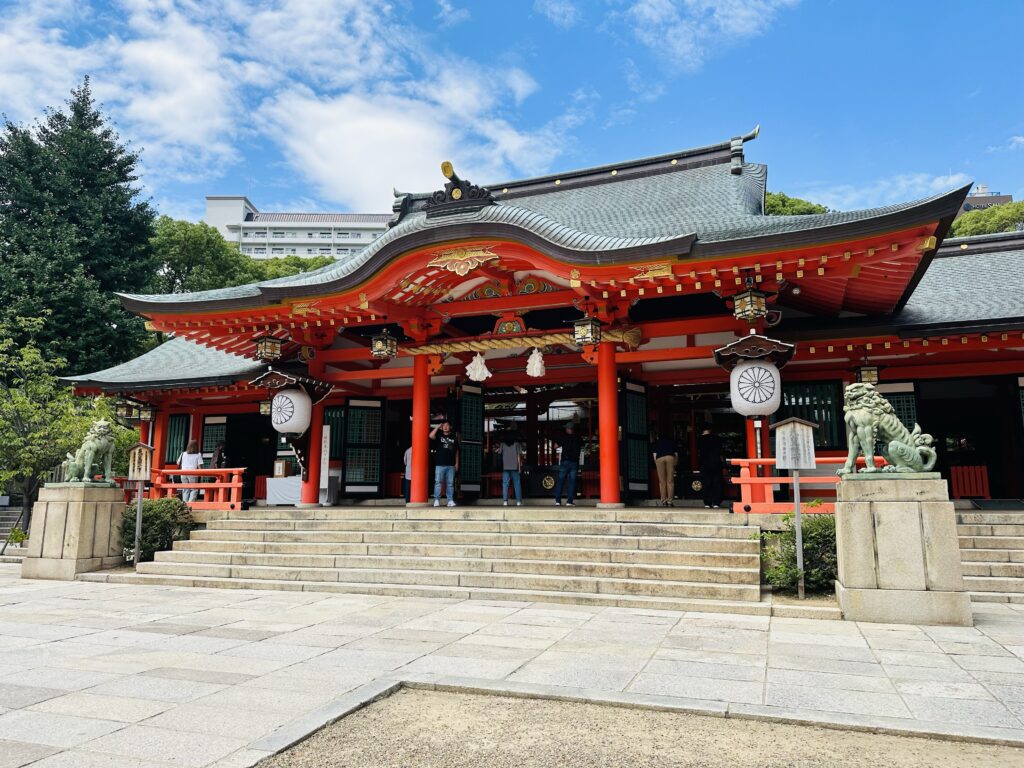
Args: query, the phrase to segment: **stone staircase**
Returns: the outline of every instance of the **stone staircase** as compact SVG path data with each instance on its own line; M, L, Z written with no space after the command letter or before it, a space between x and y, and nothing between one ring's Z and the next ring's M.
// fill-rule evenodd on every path
M1024 511L988 511L972 510L957 512L958 529L965 585L974 601L1024 603Z
M81 575L82 580L191 586L325 591L393 595L575 603L580 604L768 614L771 606L761 600L758 527L747 525L746 515L661 508L600 509L593 507L492 507L420 508L357 506L342 508L258 508L226 513L149 563L140 564L137 572L105 572Z

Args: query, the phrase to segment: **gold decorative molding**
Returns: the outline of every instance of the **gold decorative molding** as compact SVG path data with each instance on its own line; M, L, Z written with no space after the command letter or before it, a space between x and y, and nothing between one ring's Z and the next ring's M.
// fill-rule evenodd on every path
M579 269L572 269L570 272L570 288L577 288L581 287L581 281L580 279L581 275Z
M497 261L499 256L488 247L459 247L440 252L429 261L427 266L441 268L454 273L462 278L473 270L488 262Z
M303 317L311 315L320 316L322 313L318 306L319 300L313 300L311 301L304 301L293 303L291 312L293 315Z
M672 266L668 263L657 263L630 267L637 273L633 279L650 279L668 277L673 277Z

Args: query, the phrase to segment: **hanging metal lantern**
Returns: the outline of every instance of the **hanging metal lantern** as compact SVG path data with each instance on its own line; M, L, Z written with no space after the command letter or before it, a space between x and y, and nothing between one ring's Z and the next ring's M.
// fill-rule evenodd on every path
M766 293L751 287L744 291L733 296L734 316L738 319L753 323L767 315Z
M115 404L115 414L117 418L126 420L131 418L132 406L128 401L120 401Z
M271 415L272 411L272 400L264 400L259 402L259 414L265 416Z
M376 335L371 338L371 355L374 359L381 360L389 360L397 357L397 341L386 329L380 334Z
M280 359L282 355L282 351L283 341L279 338L269 335L264 335L255 339L256 349L256 357L264 362L272 362Z
M880 374L877 366L864 365L856 369L858 382L875 385L879 383Z
M138 419L144 422L152 422L155 414L155 408L150 405L141 405L138 409Z
M584 317L574 322L573 327L575 344L581 347L598 344L601 339L601 327L599 321L595 318L585 315Z

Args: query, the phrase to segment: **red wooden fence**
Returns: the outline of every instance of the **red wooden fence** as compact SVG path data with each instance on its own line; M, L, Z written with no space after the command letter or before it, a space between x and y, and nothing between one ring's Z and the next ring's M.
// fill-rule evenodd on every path
M198 499L188 503L193 509L204 510L236 510L242 507L242 479L245 468L227 468L225 469L153 469L152 474L152 486L149 497L156 499L174 496L180 491L187 489L197 489L201 492ZM176 482L183 475L199 477L199 481L194 483Z
M793 511L793 502L773 502L773 485L790 485L794 482L792 476L775 476L767 474L775 465L775 458L767 459L729 459L730 463L740 467L740 477L729 478L733 484L740 486L740 500L733 503L733 512L738 513L769 514L784 514ZM802 484L836 484L840 478L832 472L827 474L806 474L801 477ZM827 502L814 506L803 506L802 511L809 513L834 513L834 503ZM840 465L845 463L845 457L818 457L816 461L818 465ZM884 465L884 460L877 456L875 460L878 467ZM859 458L857 466L864 467L864 458Z
M969 498L991 499L990 492L987 466L983 465L950 466L951 491L954 499Z

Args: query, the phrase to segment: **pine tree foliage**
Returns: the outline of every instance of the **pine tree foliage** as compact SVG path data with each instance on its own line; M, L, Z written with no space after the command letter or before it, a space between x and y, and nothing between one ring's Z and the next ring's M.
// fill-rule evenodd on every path
M15 317L46 317L46 324L34 339L46 356L65 360L65 371L83 372L105 368L143 351L148 339L141 320L122 310L114 292L146 291L156 268L150 243L154 214L148 202L141 198L137 175L138 155L122 142L94 102L87 78L61 109L51 110L31 127L5 121L0 131L0 321L12 322Z

